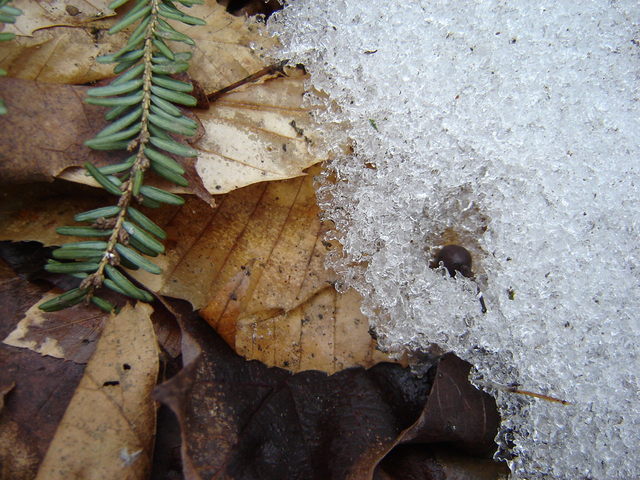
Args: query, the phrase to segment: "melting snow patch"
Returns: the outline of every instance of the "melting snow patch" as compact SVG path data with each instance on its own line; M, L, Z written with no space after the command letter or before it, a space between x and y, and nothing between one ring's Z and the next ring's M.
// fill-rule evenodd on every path
M515 478L622 479L638 478L640 434L639 382L640 324L640 195L639 158L640 4L636 1L493 1L459 2L437 1L393 2L296 0L269 23L284 43L279 55L304 64L312 75L312 86L327 93L335 105L318 115L328 146L350 140L353 154L340 153L328 168L334 183L324 182L318 192L325 216L335 222L345 255L332 261L346 283L365 295L365 308L385 347L398 351L407 348L429 348L433 341L477 365L476 381L497 395L503 419L499 456L508 459ZM429 266L438 248L451 242L465 246L473 256L474 278L452 278ZM506 392L497 386L513 386L571 401L571 406ZM481 288L488 311L483 314L475 294Z

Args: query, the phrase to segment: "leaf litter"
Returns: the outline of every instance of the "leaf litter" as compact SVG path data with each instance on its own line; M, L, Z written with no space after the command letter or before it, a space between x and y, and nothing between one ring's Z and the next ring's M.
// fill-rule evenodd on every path
M197 112L205 133L195 145L206 152L191 171L204 188L182 208L157 213L154 217L170 234L168 253L162 258L165 274L150 283L162 295L187 299L241 356L237 355L187 307L180 324L185 368L158 388L157 397L173 409L181 425L184 478L203 478L213 470L223 478L411 478L399 472L439 471L446 478L480 469L492 479L505 473L488 459L458 455L422 444L452 444L459 450L482 456L495 447L492 441L497 420L493 400L467 383L469 365L444 357L426 376L387 362L369 334L367 319L360 313L360 298L352 291L337 293L335 274L324 269L324 256L336 246L321 240L327 227L320 223L312 185L313 169L303 177L304 169L319 161L309 151L314 143L309 109L303 106L305 73L291 69L287 77L268 76L223 95L205 111ZM39 478L89 473L99 478L117 466L137 478L145 478L151 469L150 446L156 414L149 399L158 360L148 307L142 307L141 325L124 335L118 326L132 320L125 315L111 318L81 381L82 366L3 344L0 353L9 352L13 363L32 358L32 369L9 368L0 378L7 400L1 421L10 426L0 437L0 455L13 468L14 478L32 478L49 447ZM102 123L100 110L81 103L85 87L30 84L6 79L4 96L10 100L18 90L27 92L14 108L17 122L45 125L44 133L32 130L16 144L16 162L3 162L8 167L0 172L3 183L46 181L61 178L84 182L73 168L90 155L100 163L111 160L81 146ZM188 30L198 43L191 74L208 95L252 75L267 65L260 55L273 46L273 40L258 36L259 24L230 16L210 0L202 8L208 25ZM99 194L65 198L29 184L20 200L5 191L0 219L0 238L7 240L38 240L48 245L61 243L54 226L69 223L80 205L101 205ZM93 31L96 49L114 49L118 39L104 40L102 23L90 29L91 18L68 39L53 23L40 29L49 37L35 40L49 53L29 59L24 50L11 53L14 63L24 65L25 77L68 83L99 80L110 74L91 70L95 50L73 53L79 62L68 75L55 77L65 64L59 52ZM48 288L30 285L3 267L3 282L29 295L0 298L0 306L11 305L2 338L16 331L32 335L42 325L28 309L39 302ZM36 400L56 388L51 379L33 372L35 367L47 371L64 366L66 376L49 419L41 422L44 435L32 443L16 439L28 438L30 402L24 392L39 388ZM142 380L126 382L132 363L122 363L122 339L131 335L141 342L138 353L145 352ZM96 332L77 305L53 325L61 325L80 313L81 330L60 331L59 338L94 344L95 337L82 334L82 328ZM102 457L64 463L65 451L80 459L92 449L67 447L84 435L105 446ZM126 414L91 416L95 395ZM133 439L124 424L136 412L143 412L143 431ZM91 357L92 349L79 353L61 343L62 357L81 363ZM172 315L157 309L152 318L155 324L172 324ZM171 347L177 337L167 327L166 352L175 357L181 349ZM46 354L53 351L42 348L46 335L29 347ZM115 425L116 437L95 435ZM55 115L34 123L33 116L53 111ZM221 194L214 209L206 194ZM92 388L79 388L71 398L78 381ZM19 446L10 459L11 441ZM68 100L58 105L53 99L62 96ZM163 443L174 445L170 432ZM35 339L22 335L25 345Z
M182 371L156 389L156 398L171 407L177 416L182 430L182 458L186 478L280 479L285 478L326 479L359 479L372 478L375 467L393 447L406 441L412 442L422 436L423 449L430 443L451 443L479 454L490 452L498 419L493 398L469 385L466 375L471 366L453 356L445 357L430 370L431 375L420 375L396 364L381 363L367 370L359 367L343 370L330 376L318 371L306 371L295 374L279 368L270 368L259 362L247 362L237 355L194 314L179 319L183 330L183 351L185 366ZM433 410L429 403L432 397L436 403L452 405L450 412ZM466 415L456 411L456 405L461 406ZM494 469L495 479L501 470Z

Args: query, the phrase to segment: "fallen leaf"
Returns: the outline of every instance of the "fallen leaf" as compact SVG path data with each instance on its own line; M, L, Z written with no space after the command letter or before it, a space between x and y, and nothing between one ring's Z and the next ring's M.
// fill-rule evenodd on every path
M183 332L184 370L157 388L155 397L175 411L182 429L182 457L186 479L282 479L286 478L363 480L372 478L375 467L393 448L406 439L406 432L419 432L437 425L459 425L458 412L438 409L432 414L454 414L453 418L444 417L430 424L420 422L437 403L459 405L459 394L431 384L431 380L455 384L461 393L473 389L466 377L459 384L457 375L450 373L456 366L448 359L433 367L430 375L421 375L396 364L382 363L367 370L355 367L329 375L316 371L307 371L294 374L278 368L268 368L259 362L242 360L198 318L192 315L180 319ZM487 429L494 424L488 417L471 416L469 422L481 422L475 427L465 426L459 438L472 442L469 432ZM476 404L478 397L464 393L465 409L482 409L486 404ZM447 443L451 437L448 432L440 431L441 437L432 436L428 442ZM422 445L423 451L430 451L430 446Z
M103 18L114 14L113 10L109 9L110 0L12 0L12 6L23 11L22 15L18 16L15 24L6 24L4 31L11 32L21 36L30 36L35 31L46 27L59 26L81 26L96 19Z
M236 355L200 320L195 317L183 319L183 349L186 365L179 374L157 388L155 397L171 407L179 419L182 429L182 453L185 479L218 478L304 479L363 478L362 472L373 469L372 459L378 460L400 432L417 418L424 402L429 385L425 378L419 378L396 364L380 364L369 370L354 368L330 376L314 370L292 375L283 369L269 368L258 362L246 362Z
M93 353L107 314L98 310L92 305L79 304L71 308L56 312L43 312L38 307L41 303L58 295L64 290L77 287L80 281L66 275L51 274L43 271L43 266L50 255L51 248L44 248L39 242L0 242L0 258L6 261L15 272L30 280L44 281L57 287L48 291L44 289L37 300L30 306L25 305L23 310L14 312L14 318L19 321L15 328L4 338L3 343L20 348L26 348L38 353L79 363L86 363ZM165 351L174 358L180 354L180 331L174 319L161 309L153 314L152 318L158 341ZM124 298L106 289L98 294L116 306L123 306ZM24 280L19 288L26 288L30 285Z
M5 405L0 415L0 479L5 480L30 480L35 477L38 466L42 459L78 383L82 375L84 366L49 357L43 356L25 349L20 349L0 344L0 385L16 385L5 398ZM13 329L20 315L42 295L46 288L26 282L17 275L0 259L0 305L3 314L0 318L0 336L3 338Z
M72 478L95 479L113 478L146 479L150 471L156 413L150 394L155 385L158 371L158 351L150 317L152 310L150 306L139 303L134 307L127 306L117 315L112 315L107 322L92 358L59 426L38 472L37 479L65 479Z
M203 312L213 325L219 327L241 355L296 371L314 369L333 372L352 365L369 365L389 359L376 349L376 343L368 333L368 321L360 311L360 297L352 290L342 294L335 291L336 274L324 268L324 257L330 245L323 241L325 227L320 222L312 182L313 170L306 176L286 181L265 183L237 190L219 198L219 206L213 212L193 198L181 210L156 219L169 235L167 255L159 261L165 272L162 276L136 275L139 280L161 294L190 301L198 309L207 306ZM235 340L229 339L231 320L235 316Z
M204 4L193 6L187 14L201 18L207 23L202 26L186 26L178 22L172 23L175 28L191 36L196 42L189 72L192 77L198 81L206 93L212 93L249 76L268 65L262 55L271 52L277 44L277 40L265 33L264 25L254 20L236 17L228 13L225 8L215 0L205 0Z
M79 305L72 309L56 312L43 312L37 306L63 292L55 289L46 293L40 298L26 311L14 330L2 340L4 344L19 348L26 348L38 353L79 363L86 363L94 352L95 344L99 337L106 314L90 305Z
M193 146L200 151L196 166L197 171L208 191L213 194L224 193L252 183L290 178L301 175L304 169L322 160L311 153L310 146L318 142L313 133L309 107L303 107L304 83L308 76L300 70L290 69L288 77L271 79L261 84L253 84L238 92L230 92L212 103L208 111L195 111L205 130L203 137Z
M15 382L12 382L0 385L0 413L4 407L5 403L5 398L8 393L15 387Z
M11 184L41 181L50 181L71 166L81 166L90 159L102 165L124 158L126 152L111 153L94 151L83 145L84 140L91 138L105 125L104 109L83 103L87 88L62 85L54 85L10 78L5 78L0 84L0 98L4 99L12 114L0 117L0 144L3 145L0 164L0 178L3 184Z
M507 480L510 471L505 464L485 458L472 457L458 453L454 449L436 448L425 449L423 445L405 445L395 448L384 458L376 470L372 480Z
M46 313L36 308L40 303L61 293L59 289L51 289L41 286L34 295L29 297L31 304L22 303L20 308L12 308L8 305L0 303L0 309L10 314L13 321L18 323L10 333L1 336L4 344L19 348L26 348L38 353L79 363L85 363L94 351L96 341L100 333L105 315L91 306L79 305L72 309L65 311ZM21 275L13 280L16 291L29 291L35 288L32 284L22 277L51 280L55 276L42 271L43 266L51 249L42 247L39 242L25 242L21 244L0 241L0 258L11 266L12 270ZM70 281L71 277L65 276L67 288L74 288L79 281ZM13 306L17 305L14 298L5 297L3 300Z
M415 442L426 443L447 442L459 450L476 455L483 455L495 451L494 439L499 423L499 417L494 399L488 394L477 389L468 382L471 365L450 353L443 356L439 361L432 389L425 409L416 424L403 434L400 443Z
M96 81L113 76L113 65L96 63L94 58L117 50L123 46L126 40L126 32L110 36L106 34L107 23L102 20L79 27L55 27L38 30L28 37L17 37L10 42L0 42L0 64L8 73L9 77L59 84L83 84Z
M228 331L229 319L235 316L235 347L242 355L296 371L314 369L332 372L354 365L369 366L388 359L376 346L368 331L368 321L360 311L361 300L356 292L337 293L334 286L336 275L323 267L325 256L331 245L323 241L325 227L320 222L312 182L313 170L309 175L285 181L256 184L219 197L219 205L214 209L192 196L183 207L145 211L168 233L166 254L154 259L163 270L161 275L134 274L140 282L162 295L189 300L196 309L209 305L212 324L218 324L220 312L234 313L225 322ZM0 214L0 239L37 240L47 244L59 244L67 239L54 233L57 225L72 224L72 214L100 206L79 195L58 198L41 190L20 201L12 198L18 204ZM236 293L236 300L223 294L233 290L237 277L254 261L246 289Z
M185 164L192 172L192 185L201 184L210 194L219 194L257 182L289 178L302 175L305 168L322 160L310 153L308 145L312 141L309 136L296 133L303 127L309 130L310 122L309 110L302 107L304 88L304 76L293 69L291 77L273 79L263 84L253 84L242 92L226 94L206 112L196 112L205 130L205 135L193 146L202 151L195 165ZM106 125L103 108L83 103L87 87L45 84L15 79L4 79L0 84L0 98L4 98L12 114L0 117L0 144L5 146L0 158L0 182L5 183L24 183L38 181L50 181L56 177L93 186L98 184L81 168L88 160L100 166L120 161L127 156L127 152L102 152L89 149L82 142L92 137Z
M81 84L113 77L113 65L95 63L96 56L115 52L123 46L132 27L113 35L108 34L108 29L119 20L125 10L120 9L119 15L109 19L102 18L113 15L112 11L105 8L110 2L101 0L49 1L20 0L20 7L24 12L14 26L9 26L4 30L16 33L19 37L10 42L1 42L0 47L0 64L11 77L55 83ZM202 18L208 23L203 26L191 26L171 21L176 29L190 35L197 43L189 72L204 88L208 93L221 89L246 77L263 68L266 64L260 55L275 46L277 40L261 33L264 25L232 16L214 0L207 0L204 5L197 5L188 10L188 14ZM189 50L182 44L176 44L176 51Z

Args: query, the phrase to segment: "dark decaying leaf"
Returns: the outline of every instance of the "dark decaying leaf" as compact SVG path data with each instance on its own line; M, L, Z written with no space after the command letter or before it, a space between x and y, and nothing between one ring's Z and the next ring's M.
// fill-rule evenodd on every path
M82 375L84 366L47 356L43 356L28 350L0 344L0 385L16 384L14 388L5 396L5 405L0 415L0 460L2 480L7 479L17 480L33 478L77 385ZM14 327L21 314L41 297L43 289L19 278L5 263L0 260L0 309L3 313L0 317L0 335L3 339Z
M238 356L198 317L181 319L183 330L183 358L186 366L179 374L157 388L155 397L176 412L182 431L182 458L186 479L371 479L376 465L395 446L404 440L415 440L429 429L440 434L425 437L428 442L449 442L470 447L478 439L481 443L471 450L485 450L484 440L496 435L487 428L496 423L495 404L491 410L485 403L475 404L478 396L469 396L465 385L459 385L455 394L441 383L452 384L460 380L458 364L446 357L432 375L420 377L395 364L379 364L369 369L350 368L329 376L317 371L305 371L294 375L280 368L269 368L256 361L247 362ZM449 418L435 418L440 414L450 414L445 404L455 408L465 402L469 422L481 421L486 428L466 424L459 415ZM434 400L441 407L431 415L422 408L436 408L428 400L429 389L438 394ZM461 433L455 437L446 432L453 424ZM478 417L480 411L495 418ZM432 390L430 377L436 382ZM465 376L461 382L469 385Z
M3 117L0 121L0 142L3 146L0 164L0 183L5 184L38 181L51 181L65 169L72 166L81 166L90 158L107 163L109 158L116 158L113 153L101 152L93 152L83 144L84 140L90 138L105 124L103 108L88 105L83 103L87 87L47 84L24 80L8 78L0 82L0 96L5 99L12 113L10 117Z
M10 267L17 273L31 279L39 274L44 273L43 267L48 259L51 258L52 247L44 247L40 242L18 242L0 241L0 257L5 260Z
M451 449L437 448L425 449L423 445L412 444L396 447L385 457L376 469L373 480L507 480L509 471L505 464L493 461L489 459L474 457L457 453Z
M417 422L401 436L400 443L447 443L462 451L476 455L484 455L495 450L494 438L498 429L499 417L494 399L488 394L477 389L467 381L471 365L449 352L439 360L437 367L429 372L434 375L433 384L427 403Z
M0 117L0 142L3 146L0 156L0 184L7 185L46 181L50 182L64 174L81 183L92 183L91 177L86 176L82 166L89 161L99 167L123 161L130 154L124 151L110 152L93 150L84 145L84 141L93 137L107 125L104 118L105 108L84 103L88 87L50 84L12 78L8 78L0 82L0 98L4 98L13 115ZM204 187L192 161L185 162L186 171L185 175L190 181L189 191L197 195L206 202L211 202L211 197ZM165 188L171 183L155 178L154 184ZM80 171L77 179L70 173Z

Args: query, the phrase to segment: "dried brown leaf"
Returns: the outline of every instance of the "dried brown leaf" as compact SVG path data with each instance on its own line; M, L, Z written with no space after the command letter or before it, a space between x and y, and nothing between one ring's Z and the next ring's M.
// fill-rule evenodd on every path
M38 353L79 363L86 363L93 353L107 314L96 309L92 306L81 304L72 309L56 312L44 312L39 309L38 305L53 298L63 292L57 289L46 293L29 308L11 333L4 338L3 343L18 348L26 348Z
M193 146L202 151L195 164L187 163L194 188L207 202L209 193L218 194L257 182L289 178L302 175L304 169L321 160L309 152L310 137L296 133L303 127L310 131L309 111L301 106L304 87L304 75L294 74L290 77L273 79L263 84L253 84L244 91L225 95L206 112L196 112L205 130L204 136ZM4 146L0 164L0 183L23 183L35 181L49 181L56 177L93 186L98 184L79 167L90 160L100 166L119 161L126 157L126 152L101 152L92 150L82 144L106 125L103 108L88 105L83 102L87 88L39 83L15 79L4 79L0 84L0 98L5 98L12 115L0 117L0 145Z
M58 287L47 291L42 289L40 294L30 306L24 305L23 310L14 312L14 317L18 323L11 332L4 336L3 344L21 348L26 348L38 353L79 363L86 363L93 353L107 314L97 309L93 305L79 304L71 308L56 312L44 312L38 308L40 304L62 293L62 289L75 288L80 281L64 275L51 274L41 271L51 249L42 248L38 242L26 242L18 243L0 242L0 256L11 265L15 271L33 278L52 283ZM174 358L180 354L180 331L174 319L162 309L152 316L155 332L159 342L165 351ZM122 306L124 298L104 288L99 295L114 304ZM25 282L23 288L30 285Z
M104 7L111 2L100 0L78 0L70 2L59 0L46 1L20 0L20 7L25 13L19 17L15 25L7 28L20 36L13 41L0 43L0 65L8 71L11 77L56 83L79 84L95 81L113 76L113 65L98 64L94 61L96 56L115 52L125 44L127 33L134 27L110 36L107 31L125 11L121 8L118 16L104 20L101 19L114 13ZM198 5L188 10L188 14L202 18L208 23L203 26L188 26L179 22L172 22L175 28L191 36L198 44L194 47L190 75L201 83L207 93L221 89L246 77L263 68L266 64L259 53L275 46L275 39L262 35L263 25L233 16L214 0L207 0L204 5ZM185 44L176 44L176 51L189 50Z
M235 347L241 355L294 370L317 369L332 372L354 365L368 366L386 359L368 333L368 321L360 311L360 298L355 292L337 293L334 287L336 275L324 268L324 258L331 245L323 242L324 228L318 217L311 172L308 176L277 182L257 184L220 196L218 208L213 209L196 198L189 198L183 207L146 211L168 234L166 254L153 259L164 270L160 276L136 272L136 278L162 295L186 299L198 309L210 304L212 324L218 324L220 312L226 312L225 330L229 331L230 319L235 317ZM23 240L38 240L48 244L59 244L66 240L54 232L56 225L71 224L71 217L80 210L76 202L84 202L82 208L92 209L87 199L72 197L54 202L41 190L42 200L33 197L0 215L0 239ZM247 285L232 298L238 279L254 261Z
M30 480L34 478L38 467L54 434L55 430L82 375L83 366L50 357L46 357L30 351L0 344L0 386L15 385L5 398L5 405L0 416L0 479L5 480ZM0 309L4 313L0 318L0 336L4 337L14 328L18 318L39 298L46 289L29 283L18 276L0 260Z
M106 324L93 356L56 432L38 473L37 479L66 479L71 478L102 479L106 478L143 479L149 476L155 426L155 406L150 394L155 385L158 371L158 354L154 332L150 317L152 310L149 305L138 303L136 307L127 306L117 315L112 315Z
M89 158L100 164L106 164L124 156L123 152L116 154L94 151L83 145L84 141L92 137L105 123L103 117L104 109L82 103L87 87L46 84L10 78L0 81L0 98L4 99L12 114L0 117L0 144L2 148L0 167L0 181L5 184L23 183L37 181L50 181L61 173L66 168L83 165Z

